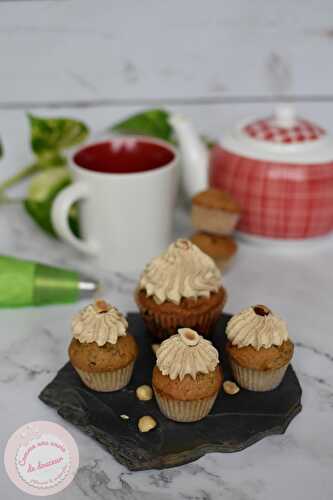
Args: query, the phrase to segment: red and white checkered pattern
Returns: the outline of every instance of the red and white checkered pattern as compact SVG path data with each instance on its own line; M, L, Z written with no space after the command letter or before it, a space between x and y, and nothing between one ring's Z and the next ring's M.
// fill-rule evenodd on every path
M210 184L215 187L223 189L231 194L239 203L243 210L238 229L246 233L273 238L298 239L323 235L333 230L333 167L331 163L300 165L262 161L242 157L224 150L220 146L215 146L212 151L210 170Z
M282 127L278 125L274 117L269 117L267 118L258 120L244 127L243 131L250 137L258 140L284 144L302 143L316 140L326 134L324 130L318 126L304 119L298 119L292 127Z

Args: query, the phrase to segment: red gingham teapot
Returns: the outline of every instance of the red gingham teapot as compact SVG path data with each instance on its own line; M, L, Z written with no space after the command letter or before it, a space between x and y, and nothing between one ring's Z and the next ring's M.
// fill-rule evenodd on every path
M192 195L209 184L228 191L239 203L244 211L237 229L248 235L282 239L300 239L324 235L333 229L333 140L324 129L309 121L295 116L293 108L285 105L276 108L275 115L260 119L247 120L225 133L220 143L213 147L210 158L203 151L203 147L190 124L179 117L173 116L171 120L180 141L183 159L185 183L188 193Z

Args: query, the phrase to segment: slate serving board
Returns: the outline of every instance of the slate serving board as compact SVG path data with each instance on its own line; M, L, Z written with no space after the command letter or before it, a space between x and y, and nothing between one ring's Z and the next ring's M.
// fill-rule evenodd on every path
M287 370L284 380L276 390L265 393L258 393L242 390L236 395L230 396L221 391L209 416L200 422L192 423L178 423L168 420L160 413L155 401L141 402L135 397L135 390L138 385L151 383L151 374L155 359L150 340L139 314L131 313L128 317L130 331L137 339L140 351L131 382L125 389L112 393L97 393L85 387L69 362L60 370L52 382L44 388L39 397L45 403L55 408L62 417L76 426L99 442L121 463L125 465L131 470L161 469L181 465L195 460L209 452L237 452L270 435L284 433L289 423L301 410L301 387L291 365ZM226 338L224 332L229 315L223 315L214 329L211 340L219 351L225 380L232 378L224 349ZM140 433L137 428L137 420L144 415L152 415L157 421L159 426L149 433ZM129 416L130 420L122 420L121 413Z

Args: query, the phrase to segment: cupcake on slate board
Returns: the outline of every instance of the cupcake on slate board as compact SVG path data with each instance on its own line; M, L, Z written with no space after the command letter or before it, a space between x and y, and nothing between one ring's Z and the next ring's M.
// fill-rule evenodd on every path
M211 343L196 332L188 328L178 329L178 334L174 335L162 343L156 354L157 358L156 365L153 370L152 384L157 403L162 414L172 420L180 422L194 422L202 419L208 415L214 403L222 384L222 375L219 363L218 353Z
M239 220L241 212L240 206L238 204L228 193L218 189L210 189L197 193L192 199L192 224L197 230L220 235L230 235L234 230Z
M293 354L294 347L289 337L286 323L264 305L257 305L245 309L231 318L226 327L227 342L226 349L234 376L237 382L242 388L254 391L267 391L272 390L280 384L283 378Z
M202 232L196 232L191 238L192 243L196 245L204 252L212 258L217 266L221 272L225 272L230 266L237 251L237 244L233 238L229 236L221 236L213 234Z
M219 317L226 300L226 291L221 285L221 274L213 260L188 240L179 239L168 247L162 255L153 259L146 267L140 278L139 285L135 293L135 299L147 328L155 338L162 340L176 333L179 327L188 327L197 330L204 335L208 335L211 328Z
M85 385L94 390L104 392L116 391L126 386L130 380L138 353L138 348L134 337L128 334L128 324L124 316L114 307L102 300L97 300L95 304L88 305L73 318L72 325L73 338L69 347L69 356L71 363Z

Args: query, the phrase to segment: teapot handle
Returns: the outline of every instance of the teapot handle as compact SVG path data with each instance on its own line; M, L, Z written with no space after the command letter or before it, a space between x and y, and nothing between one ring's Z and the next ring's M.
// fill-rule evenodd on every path
M188 197L192 197L197 193L208 188L208 175L209 153L208 149L191 123L184 117L178 114L172 114L169 119L169 123L173 128L178 141L181 155L182 174L183 184Z

